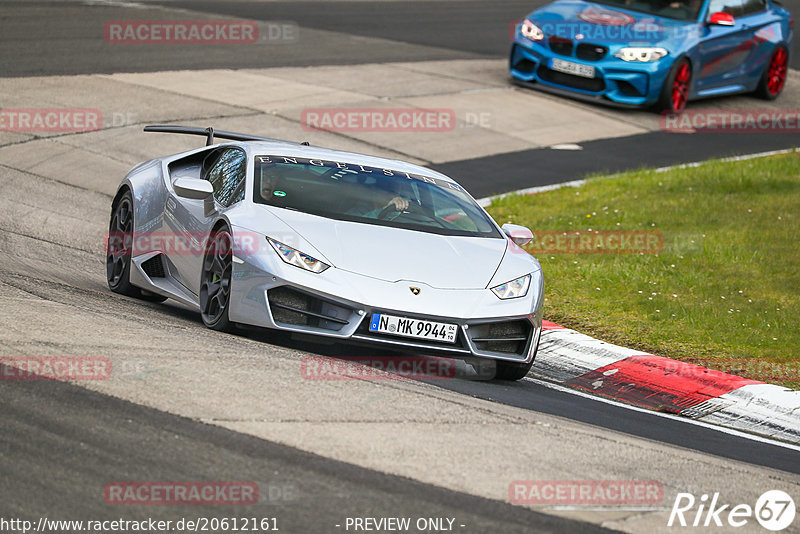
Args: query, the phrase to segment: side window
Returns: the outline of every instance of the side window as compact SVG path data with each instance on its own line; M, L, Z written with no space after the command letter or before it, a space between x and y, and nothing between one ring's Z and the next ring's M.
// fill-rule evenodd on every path
M212 183L215 198L219 203L226 207L244 199L246 172L246 153L239 148L227 148L215 153L216 159L203 178Z
M742 13L744 15L749 15L765 11L766 9L766 0L743 0Z
M709 16L714 13L721 12L732 15L734 18L742 16L742 0L711 0L709 7Z

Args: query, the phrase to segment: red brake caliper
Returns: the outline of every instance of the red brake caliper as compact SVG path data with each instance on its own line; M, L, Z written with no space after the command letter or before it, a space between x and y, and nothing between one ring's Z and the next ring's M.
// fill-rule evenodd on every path
M673 82L672 97L673 109L676 111L680 111L685 107L688 95L688 85L690 76L690 72L688 64L682 64L677 73Z
M780 92L785 82L787 66L787 55L785 49L780 48L775 53L770 64L768 73L767 88L770 94L774 95Z

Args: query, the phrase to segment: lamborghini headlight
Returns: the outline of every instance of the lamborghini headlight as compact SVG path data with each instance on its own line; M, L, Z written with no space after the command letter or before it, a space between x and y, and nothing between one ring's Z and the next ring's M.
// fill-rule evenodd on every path
M614 56L628 62L650 62L655 61L669 54L665 48L641 47L627 47L619 50Z
M297 250L282 243L267 237L269 243L285 263L295 266L314 273L321 273L330 267L329 265Z
M524 276L497 286L491 288L495 295L502 300L524 297L527 293L531 282L531 275L529 274Z
M541 41L544 37L544 33L539 27L529 20L525 19L522 24L520 30L523 36L531 40L536 41Z

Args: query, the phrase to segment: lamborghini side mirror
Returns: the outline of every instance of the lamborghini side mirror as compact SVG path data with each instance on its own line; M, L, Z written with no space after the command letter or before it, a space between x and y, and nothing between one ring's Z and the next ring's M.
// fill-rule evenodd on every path
M205 180L194 178L179 178L174 181L172 185L175 192L179 197L204 201L204 216L209 217L213 214L215 210L213 194L213 187L211 183Z
M205 180L193 178L179 178L173 182L173 188L176 194L183 198L202 200L211 195L213 195L213 188L211 183Z
M533 234L531 230L523 226L506 223L501 227L504 232L513 242L519 246L523 246L528 243L533 239Z

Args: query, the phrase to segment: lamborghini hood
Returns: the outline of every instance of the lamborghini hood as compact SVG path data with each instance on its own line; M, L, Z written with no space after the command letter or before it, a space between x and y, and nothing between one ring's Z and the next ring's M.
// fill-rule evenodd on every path
M420 282L439 289L485 289L503 259L508 242L501 238L486 238L446 236L396 228L334 220L289 210L276 209L270 211L285 223L324 256L321 260L331 262L334 267L361 275L392 282L403 281Z

